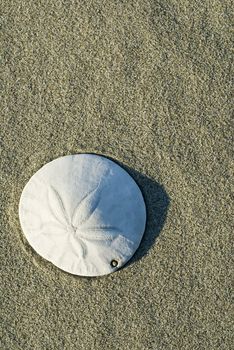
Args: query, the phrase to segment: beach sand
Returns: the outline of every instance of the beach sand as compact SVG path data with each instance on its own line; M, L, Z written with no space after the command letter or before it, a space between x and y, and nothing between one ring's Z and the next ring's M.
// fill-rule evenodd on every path
M230 264L231 244L231 105L230 101L231 85L231 27L230 23L231 1L144 0L140 1L37 1L3 1L1 39L2 63L1 142L1 178L0 209L1 213L0 350L93 350L151 350L231 350L231 268ZM123 165L137 181L144 195L148 213L147 229L140 248L127 266L116 273L99 278L83 278L65 273L41 258L27 244L19 224L18 205L21 193L29 178L44 164L59 156L87 152L106 155Z

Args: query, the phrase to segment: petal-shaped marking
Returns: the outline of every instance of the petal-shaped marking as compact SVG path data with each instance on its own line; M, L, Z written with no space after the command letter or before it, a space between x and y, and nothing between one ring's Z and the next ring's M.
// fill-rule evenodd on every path
M89 227L91 228L84 229L79 231L79 238L83 238L82 239L94 241L113 240L121 234L120 230L117 229L113 227Z
M50 232L55 231L63 231L63 233L66 229L66 226L59 223L55 223L51 221L46 221L42 223L42 228L45 228L49 230Z
M104 185L109 173L109 168L110 167L106 166L103 172L100 180L96 188L88 193L81 201L77 206L75 210L74 211L72 218L72 225L77 227L82 225L87 222L97 207L99 203L101 194L102 188ZM101 165L103 168L103 166L101 163L97 164L98 169Z
M55 219L62 224L67 225L69 224L69 219L64 206L62 199L56 189L55 189L51 186L49 187L48 188L48 201L51 212Z
M85 258L87 254L87 247L84 241L83 241L80 237L79 242L82 248L83 252L82 257Z
M85 243L79 238L81 237L76 237L72 235L70 235L69 238L69 246L70 248L77 257L81 257L84 258L87 254L87 248Z
M52 221L46 221L42 223L42 227L45 228L50 228L48 229L53 230L54 228L54 230L58 229L59 230L64 230L62 231L66 230L67 225L66 227L65 225L58 223L60 222L56 222L56 223Z
M37 231L39 235L40 234L45 234L49 236L50 237L54 237L54 238L58 237L62 237L66 236L67 232L66 230L58 226L45 226L43 225L41 229Z
M100 197L101 191L98 185L97 187L86 195L81 201L76 208L73 214L72 221L72 225L76 227L80 226L88 220L93 213L97 207L100 200Z

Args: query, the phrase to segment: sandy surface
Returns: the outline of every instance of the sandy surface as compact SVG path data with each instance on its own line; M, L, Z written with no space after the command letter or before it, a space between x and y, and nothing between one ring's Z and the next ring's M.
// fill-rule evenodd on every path
M231 1L202 1L171 0L165 1L63 1L59 0L43 1L3 0L1 21L2 81L1 126L1 184L0 201L1 233L0 322L0 350L74 350L106 349L147 350L214 350L231 349L230 233L231 217L230 201L231 151L231 110L230 97L231 65L230 42L231 36L230 23ZM30 177L45 163L59 156L81 152L93 152L108 156L124 165L140 185L145 197L148 211L148 224L144 239L136 255L128 266L119 272L100 278L80 278L64 273L39 257L25 242L18 220L18 202L23 188Z

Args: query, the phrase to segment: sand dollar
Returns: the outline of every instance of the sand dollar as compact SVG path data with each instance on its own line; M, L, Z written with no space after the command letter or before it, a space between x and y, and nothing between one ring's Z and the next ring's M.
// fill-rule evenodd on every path
M102 156L91 154L78 154L61 157L50 162L45 165L33 175L24 188L20 199L19 210L20 223L27 240L37 253L61 269L73 274L85 276L94 276L103 275L113 272L121 267L132 257L139 245L145 229L146 219L146 210L144 201L141 191L131 176L122 168L114 162Z

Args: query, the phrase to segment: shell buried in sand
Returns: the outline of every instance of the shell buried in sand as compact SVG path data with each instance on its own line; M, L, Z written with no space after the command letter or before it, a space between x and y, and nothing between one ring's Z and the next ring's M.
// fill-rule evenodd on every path
M102 156L91 154L79 154L61 157L48 163L33 175L23 190L20 200L19 209L20 222L24 233L29 243L37 253L64 271L81 276L96 276L108 274L115 271L121 267L132 257L139 245L145 229L146 219L146 209L142 194L138 186L129 174L114 162Z

